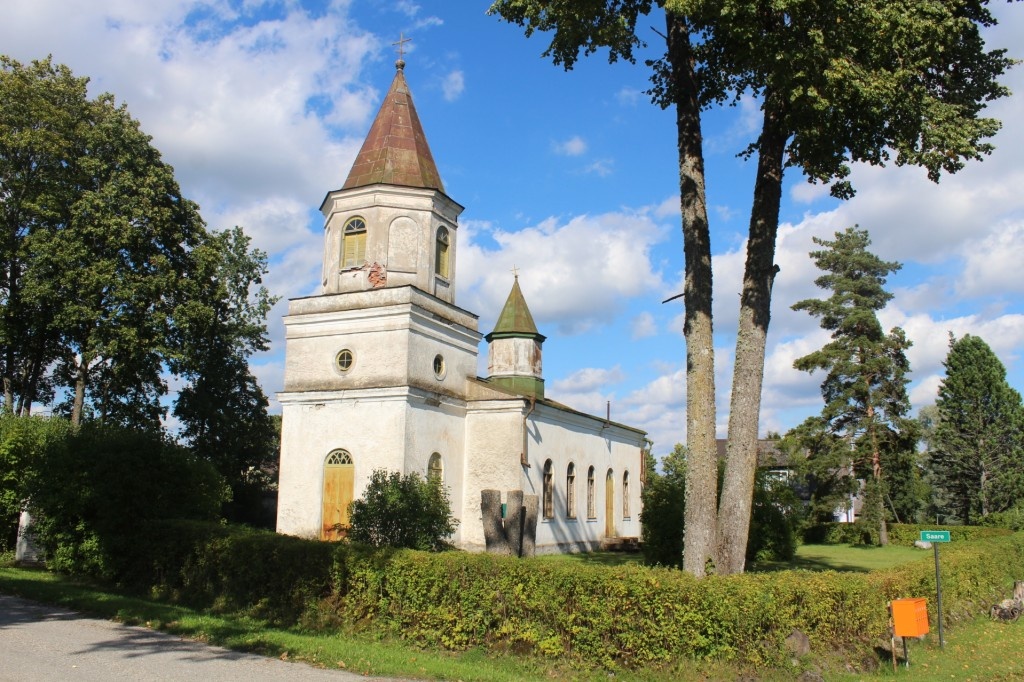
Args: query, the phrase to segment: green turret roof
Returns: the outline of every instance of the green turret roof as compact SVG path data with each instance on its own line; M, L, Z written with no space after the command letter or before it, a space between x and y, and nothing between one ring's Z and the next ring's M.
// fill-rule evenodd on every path
M533 338L542 342L547 338L541 335L538 331L518 283L518 276L516 276L512 289L504 306L493 331L484 338L489 342L494 338L522 337L527 338Z

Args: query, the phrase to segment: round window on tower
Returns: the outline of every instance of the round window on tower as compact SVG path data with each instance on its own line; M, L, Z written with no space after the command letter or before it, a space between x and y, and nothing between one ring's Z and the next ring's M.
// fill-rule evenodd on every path
M351 350L347 349L342 349L337 355L335 359L335 365L340 372L346 373L350 370L354 363L354 356Z
M442 355L438 354L434 357L433 364L433 369L435 376L438 380L444 379L446 372L446 364Z

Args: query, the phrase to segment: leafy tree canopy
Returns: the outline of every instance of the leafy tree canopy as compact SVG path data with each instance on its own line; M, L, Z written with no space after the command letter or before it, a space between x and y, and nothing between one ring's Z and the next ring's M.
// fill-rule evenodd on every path
M208 232L196 205L183 196L172 171L124 105L117 105L111 94L88 97L87 81L48 59L26 65L0 56L0 272L0 377L3 383L3 409L27 415L33 404L49 405L78 424L90 420L160 431L169 371L189 381L182 411L189 440L217 419L262 433L253 420L265 422L265 398L246 367L250 353L266 348L265 317L274 300L258 285L266 269L266 256L249 248L249 242L239 228L221 233Z

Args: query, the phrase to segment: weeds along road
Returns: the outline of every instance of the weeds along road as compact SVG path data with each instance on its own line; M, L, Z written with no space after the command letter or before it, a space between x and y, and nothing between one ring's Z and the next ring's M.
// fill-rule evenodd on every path
M74 612L6 595L0 595L0 682L22 682L71 680L84 682L118 680L148 681L181 680L201 680L208 682L243 680L253 682L264 680L327 681L341 682L374 680L384 682L384 678L369 678L348 672L323 670L301 663L292 663L245 653L240 653L140 627L132 627L84 616Z

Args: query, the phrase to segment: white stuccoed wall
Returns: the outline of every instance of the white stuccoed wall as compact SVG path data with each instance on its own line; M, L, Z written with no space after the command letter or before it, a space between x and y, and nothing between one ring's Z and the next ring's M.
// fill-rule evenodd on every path
M542 497L544 462L550 458L552 462L554 497L554 516L544 520L542 508L537 531L537 552L541 553L597 549L605 535L606 524L605 499L607 470L612 470L614 483L613 523L616 537L640 537L640 486L643 434L614 424L607 424L600 419L539 404L530 420L529 458L530 468L523 473L523 490ZM576 519L567 517L567 469L570 462L575 463ZM595 504L596 518L587 518L587 475L590 465L595 467ZM625 471L629 472L629 516L623 518L622 478Z

